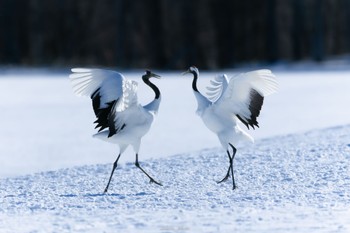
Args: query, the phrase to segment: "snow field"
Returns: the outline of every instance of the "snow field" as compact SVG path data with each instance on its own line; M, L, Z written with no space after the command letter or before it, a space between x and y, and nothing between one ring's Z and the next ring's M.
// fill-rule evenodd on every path
M188 154L177 155L164 158L150 159L141 163L143 167L163 183L163 187L148 183L148 179L131 162L118 167L107 195L103 195L103 190L109 175L111 164L83 166L33 174L14 178L8 178L1 181L0 229L21 229L25 232L33 231L42 232L48 231L55 232L92 232L100 231L111 232L115 231L132 232L138 229L144 232L228 232L234 230L246 232L346 232L350 230L348 218L350 203L350 176L349 172L350 142L350 126L344 126L260 140L252 147L238 149L234 167L238 189L231 190L231 180L219 185L214 182L226 174L228 162L224 152L218 148L209 149ZM30 227L24 224L30 221Z

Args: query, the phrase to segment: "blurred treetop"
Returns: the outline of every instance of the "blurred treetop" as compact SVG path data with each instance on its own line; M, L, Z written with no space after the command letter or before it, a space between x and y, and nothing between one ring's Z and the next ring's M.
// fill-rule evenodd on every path
M127 68L144 68L183 69L192 64L202 68L212 68L233 67L237 64L248 62L274 62L282 60L291 61L303 59L311 59L319 61L330 55L350 53L350 0L203 0L50 0L0 0L0 64L10 64L39 66L44 65L68 66L79 65L112 66Z

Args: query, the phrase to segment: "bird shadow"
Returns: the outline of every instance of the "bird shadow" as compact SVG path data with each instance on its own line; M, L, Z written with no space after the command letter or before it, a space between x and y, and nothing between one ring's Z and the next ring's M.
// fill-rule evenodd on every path
M112 197L116 197L120 199L124 199L126 196L122 194L114 193L87 193L82 195L72 194L65 194L59 195L60 197L67 198L71 198L78 197L78 196L91 198L92 197L102 197L106 196L107 198L107 196Z
M63 197L67 197L68 198L72 197L76 197L79 195L73 194L62 194L58 196Z
M124 197L125 195L117 193L88 193L82 196L87 197L100 197L107 196L120 197Z
M152 195L156 194L151 192L150 193L144 192L139 192L137 193L129 194L111 193L87 193L82 195L82 197L116 197L120 199L124 199L128 197L140 197ZM73 194L61 194L60 197L71 198L80 196L81 195Z

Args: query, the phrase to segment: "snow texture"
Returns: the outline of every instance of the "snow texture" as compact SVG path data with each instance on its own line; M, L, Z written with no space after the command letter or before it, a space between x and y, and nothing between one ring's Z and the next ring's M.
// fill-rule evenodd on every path
M234 164L235 175L238 188L233 191L230 180L218 186L215 181L221 179L227 171L228 162L224 151L218 148L202 150L195 153L176 155L166 158L150 159L140 164L163 183L163 187L148 183L148 179L131 162L118 166L108 194L104 195L103 190L110 172L111 164L90 165L39 173L1 180L0 202L0 232L134 232L138 230L145 232L350 232L350 223L348 218L350 211L350 126L344 126L312 131L302 134L295 134L259 140L253 147L239 147Z

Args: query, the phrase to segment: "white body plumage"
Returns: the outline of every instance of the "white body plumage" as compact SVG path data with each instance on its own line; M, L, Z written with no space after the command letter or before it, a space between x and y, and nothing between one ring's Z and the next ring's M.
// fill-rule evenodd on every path
M127 123L134 127L126 127L118 133L108 138L109 130L102 131L93 135L93 137L111 143L119 145L121 153L126 149L128 145L132 146L135 152L138 152L140 147L141 142L141 138L148 132L153 122L154 117L153 114L140 105L138 105L128 109L124 114L128 119Z
M248 141L253 143L254 139L242 129L238 124L238 118L233 115L225 115L221 113L219 109L217 109L216 105L211 105L207 108L206 108L200 116L207 128L217 135L220 142L223 148L227 150L230 142L233 145L237 145L241 141Z

